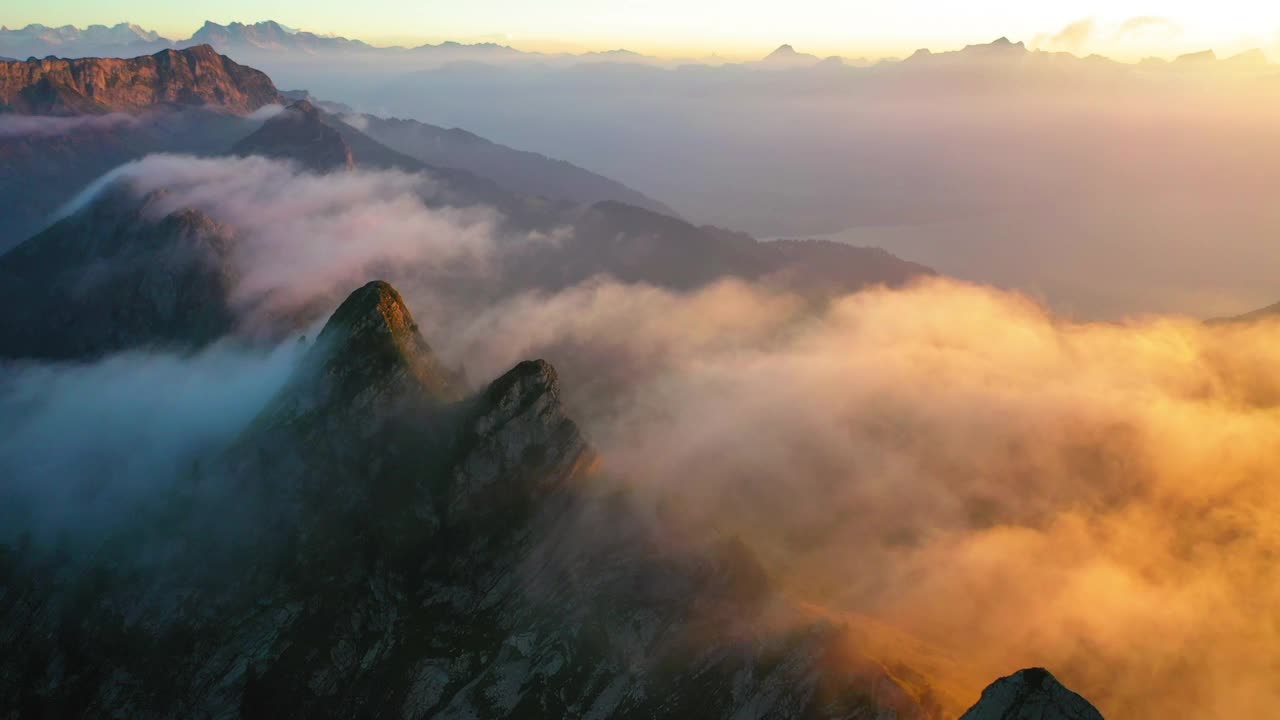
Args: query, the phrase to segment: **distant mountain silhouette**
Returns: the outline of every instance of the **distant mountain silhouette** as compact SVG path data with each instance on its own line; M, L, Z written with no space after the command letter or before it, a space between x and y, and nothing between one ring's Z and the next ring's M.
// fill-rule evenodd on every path
M226 26L208 21L187 40L180 42L180 46L207 44L223 52L249 48L260 50L285 51L298 51L311 53L331 51L366 50L373 48L366 43L341 37L319 36L309 32L294 31L270 20L251 24L233 22Z
M412 120L385 119L369 115L358 115L344 120L357 126L366 134L398 152L411 156L431 166L455 168L493 179L514 192L567 200L575 203L586 204L609 200L626 203L669 215L677 215L669 207L615 181L570 164L535 153L522 151L492 142L461 129L446 129Z
M790 44L783 44L759 62L759 66L774 68L788 68L811 67L816 65L823 60L815 55L797 52Z
M175 47L173 41L134 24L120 23L113 26L91 25L83 29L69 25L55 27L33 24L17 29L0 28L0 52L15 58L42 57L53 55L60 57L135 57Z

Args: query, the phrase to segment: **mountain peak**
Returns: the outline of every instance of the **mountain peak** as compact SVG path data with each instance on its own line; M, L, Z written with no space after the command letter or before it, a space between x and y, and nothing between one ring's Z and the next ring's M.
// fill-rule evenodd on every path
M326 392L337 390L344 399L371 392L377 393L410 377L435 400L453 400L459 396L459 383L437 358L423 337L398 291L385 281L373 281L354 291L336 310L324 327L304 363L320 370L323 381L331 385Z
M340 132L325 123L320 111L308 100L300 100L290 105L282 112L264 122L260 128L237 143L231 150L241 156L257 155L265 157L293 160L306 169L319 173L355 168L353 151Z
M788 44L783 44L771 53L769 57L780 57L791 56L797 54L792 45Z
M962 716L959 720L1103 720L1102 715L1087 700L1064 686L1046 669L1037 667L1024 669L994 682L984 690L979 701Z

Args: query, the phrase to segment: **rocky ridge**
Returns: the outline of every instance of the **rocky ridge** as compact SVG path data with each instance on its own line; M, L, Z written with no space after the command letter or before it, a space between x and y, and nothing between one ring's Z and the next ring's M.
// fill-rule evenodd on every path
M279 93L268 76L257 70L237 64L205 44L179 50L163 50L154 54L129 59L103 58L60 59L50 58L0 63L0 111L37 115L72 115L116 112L135 113L165 105L182 106L217 107L233 113L248 114L264 106L280 102Z

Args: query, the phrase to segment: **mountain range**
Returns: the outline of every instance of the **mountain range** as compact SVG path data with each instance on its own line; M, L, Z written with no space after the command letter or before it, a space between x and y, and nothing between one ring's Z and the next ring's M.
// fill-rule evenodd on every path
M270 19L250 24L235 22L224 25L208 20L187 39L170 39L131 23L120 23L114 26L92 25L82 29L69 25L54 28L34 23L22 28L0 27L0 54L13 58L44 57L126 57L205 44L245 62L283 55L313 56L328 55L381 55L389 58L416 58L433 66L453 62L613 63L676 66L683 64L722 64L722 59L672 59L650 56L622 49L574 54L525 51L493 42L463 43L450 41L407 47L375 46L359 40L292 29ZM799 69L817 67L866 67L877 63L858 58L824 57L797 51L791 44L783 44L760 60L745 64L767 69ZM1023 42L1014 43L1003 37L987 45L971 45L962 50L938 53L923 48L906 59L915 62L939 55L954 57L1006 51L1008 55L1020 51L1049 56L1075 57L1066 52L1029 51ZM1183 55L1166 64L1185 66L1219 62L1240 68L1267 64L1267 56L1259 49L1254 49L1220 60L1212 49ZM1152 57L1143 63L1148 65L1166 62ZM890 59L881 62L892 65L898 60ZM1088 60L1095 61L1102 59L1093 55Z
M390 278L428 287L464 308L575 286L602 275L624 284L688 292L731 278L820 306L834 296L873 285L903 285L933 272L880 250L820 241L770 241L627 204L625 188L529 154L427 126L326 111L322 103L284 95L268 77L203 45L129 60L38 60L0 65L7 117L39 119L57 132L26 130L0 140L10 176L0 195L11 206L41 201L63 209L0 259L0 358L84 364L114 353L174 350L182 357L214 345L297 344L297 357L283 381L230 440L203 448L130 507L112 509L103 526L77 525L55 534L0 526L0 717L357 717L446 718L677 717L914 719L955 717L973 698L954 698L917 671L863 648L857 627L820 617L776 587L746 539L685 526L678 510L653 506L613 475L567 407L556 369L530 358L478 386L437 354ZM262 221L204 203L182 183L210 164L240 172L269 167L295 182L288 190L342 187L376 176L396 188L392 215L426 210L444 217L484 208L498 253L476 267L416 255L371 265L344 261L342 269L368 276L332 296L322 286L245 328L247 274L262 268L238 261ZM1101 717L1042 668L998 679L963 716L967 720ZM95 477L75 478L63 512L94 503L110 488ZM139 174L160 162L182 169L166 183L148 186ZM387 225L371 223L352 246L373 243ZM541 172L562 197L533 195ZM39 185L22 174L38 166L47 174Z

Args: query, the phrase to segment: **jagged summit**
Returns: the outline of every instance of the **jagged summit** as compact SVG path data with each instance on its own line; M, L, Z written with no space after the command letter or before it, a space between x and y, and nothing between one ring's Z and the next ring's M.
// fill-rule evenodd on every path
M994 682L984 690L979 701L962 716L959 720L1103 720L1102 715L1087 700L1064 686L1046 669L1037 667L1024 669Z
M265 157L293 160L301 166L318 173L355 168L355 161L352 149L340 132L324 122L321 112L308 100L299 100L277 115L269 119L256 131L236 144L231 151L242 156L257 155Z
M531 390L539 394L545 392L559 395L559 379L554 367L543 359L523 361L494 382L486 392L486 397L495 404L500 404L512 398L528 397Z
M353 292L337 309L324 327L304 362L303 371L321 383L320 390L325 399L351 399L390 390L406 390L414 386L426 391L428 397L443 401L456 400L461 396L460 381L438 359L420 332L399 292L386 281L373 281Z

